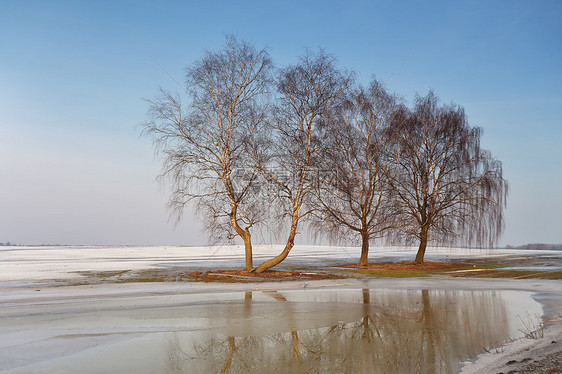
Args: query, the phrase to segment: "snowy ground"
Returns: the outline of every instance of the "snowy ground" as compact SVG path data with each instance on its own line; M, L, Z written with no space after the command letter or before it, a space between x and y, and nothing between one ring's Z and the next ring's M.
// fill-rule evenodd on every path
M197 247L176 247L172 246L148 247L123 246L119 247L77 247L63 246L61 247L0 247L0 287L22 286L48 282L57 279L65 279L78 278L79 272L96 271L112 271L133 270L168 267L183 267L190 269L244 268L243 246ZM359 247L295 246L287 259L277 268L299 265L313 266L318 265L349 263L358 261ZM562 265L562 251L544 251L503 249L429 248L426 255L426 261L439 261L458 258L492 258L506 256L547 256L558 257ZM372 247L370 254L371 261L412 261L415 256L415 248L390 248ZM277 246L255 246L254 251L254 260L256 264L279 253L283 247Z
M298 331L302 357L307 357L305 348L317 341L312 338L334 326L345 332L358 328L368 313L379 315L378 327L388 325L402 313L419 316L400 323L402 329L409 322L412 328L404 337L417 333L420 313L430 310L439 321L447 319L450 326L441 325L432 336L447 342L444 347L453 346L449 339L468 340L477 333L502 327L485 343L486 336L478 337L476 348L464 347L476 355L484 347L491 351L467 362L462 373L507 372L527 357L560 351L562 298L561 281L490 279L356 279L250 284L212 284L185 282L109 284L84 286L60 286L61 281L81 278L80 272L132 270L173 267L196 270L243 267L242 248L238 246L211 247L0 247L0 373L95 373L110 372L119 373L188 372L201 363L192 357L203 348L189 350L189 359L179 357L197 342L210 342L230 336L275 336L275 343L284 342L290 345L291 334ZM357 260L358 248L296 246L284 266L350 263ZM434 261L450 258L518 256L544 256L560 258L562 251L478 250L431 248L426 259ZM370 260L411 260L415 252L412 248L374 249ZM533 339L521 338L527 329L525 323L536 328L543 320L547 325L544 334ZM277 253L281 247L256 247L256 263ZM259 345L263 363L268 361L267 350L273 342L252 342ZM504 347L491 347L499 335L516 341ZM229 351L224 342L207 352ZM444 348L449 358L461 354L450 348ZM328 339L322 338L323 349L329 350ZM451 363L450 368L460 368L460 363ZM230 372L237 372L234 360Z

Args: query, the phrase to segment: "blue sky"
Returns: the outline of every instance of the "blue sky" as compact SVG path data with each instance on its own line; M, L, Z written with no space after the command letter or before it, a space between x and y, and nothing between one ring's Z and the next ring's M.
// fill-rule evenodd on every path
M0 242L90 244L204 244L206 240L198 220L189 209L176 229L167 220L166 191L154 180L160 168L148 139L139 138L138 124L144 120L147 107L143 99L155 97L159 87L178 88L171 76L183 83L184 69L207 49L218 49L224 44L224 34L232 34L268 49L277 65L291 63L307 48L324 48L366 83L374 75L407 100L433 89L444 103L454 102L465 107L470 124L484 128L482 142L502 163L511 187L506 216L506 231L499 244L521 244L531 242L562 242L562 20L562 2L558 1L305 1L158 1L12 1L0 1Z

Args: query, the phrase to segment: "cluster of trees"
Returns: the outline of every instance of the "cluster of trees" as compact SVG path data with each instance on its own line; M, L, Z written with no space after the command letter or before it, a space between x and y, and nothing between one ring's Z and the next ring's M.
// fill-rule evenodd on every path
M356 82L352 73L338 66L333 56L322 51L305 53L294 65L275 68L267 51L229 36L223 49L209 52L187 69L185 92L177 93L161 90L161 95L149 102L149 120L143 124L143 133L152 137L163 161L161 178L172 187L168 206L178 222L187 203L194 203L212 239L218 241L240 238L245 244L246 269L262 272L282 262L292 249L300 229L304 225L315 233L338 241L358 239L362 244L360 264L367 265L369 244L374 238L383 238L393 243L420 242L415 262L422 263L428 242L494 245L501 233L508 186L503 177L501 163L480 147L480 129L469 125L462 107L441 104L433 92L418 97L410 108L375 79L367 87ZM278 255L254 267L252 255L252 238L256 232L283 241L286 245Z

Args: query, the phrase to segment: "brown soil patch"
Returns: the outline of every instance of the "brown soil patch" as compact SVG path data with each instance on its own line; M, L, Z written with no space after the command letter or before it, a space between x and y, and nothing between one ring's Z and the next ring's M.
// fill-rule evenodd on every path
M208 271L205 273L201 273L197 271L188 274L184 277L207 282L215 281L226 282L258 282L265 279L269 281L304 280L340 279L345 277L339 275L327 273L319 273L288 271L266 271L261 273L257 273L246 270L217 270L213 271Z
M344 268L378 270L389 270L434 271L449 271L469 269L473 268L472 265L456 263L438 262L425 262L421 264L413 262L401 262L397 263L371 263L365 266L362 266L357 264L341 265Z

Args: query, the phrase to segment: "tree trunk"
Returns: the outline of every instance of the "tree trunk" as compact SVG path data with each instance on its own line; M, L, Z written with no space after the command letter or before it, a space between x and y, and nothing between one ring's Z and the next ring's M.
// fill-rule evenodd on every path
M288 255L290 251L294 245L294 239L296 235L297 231L298 217L298 213L293 213L293 221L287 242L286 246L280 254L273 258L264 262L255 269L255 273L261 273L275 266L284 260Z
M429 228L426 226L422 226L420 234L420 243L418 251L415 258L415 263L420 264L424 263L424 257L427 245Z
M368 265L368 261L369 243L369 237L368 233L364 232L361 232L362 240L361 256L360 259L359 264L360 266L364 266Z
M294 245L293 239L290 239L281 253L275 257L271 259L266 261L257 267L255 270L256 273L261 273L277 265L285 259Z
M253 259L252 248L251 237L250 233L248 229L245 230L245 234L243 237L245 248L245 270L249 270L253 269Z
M253 256L252 251L251 234L248 226L243 230L238 223L236 217L237 210L237 206L232 202L232 210L230 214L229 214L232 227L233 227L239 237L243 239L245 248L245 270L253 270Z

